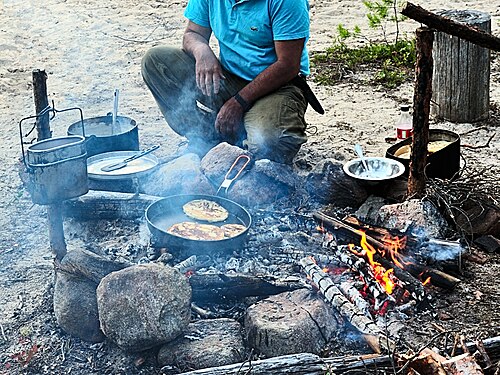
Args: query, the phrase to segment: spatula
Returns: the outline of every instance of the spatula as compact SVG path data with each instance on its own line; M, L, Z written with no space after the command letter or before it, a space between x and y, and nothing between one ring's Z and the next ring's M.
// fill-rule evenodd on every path
M120 169L126 167L128 163L132 161L142 157L154 151L160 147L159 145L155 145L139 153L125 159L120 162L115 163L107 165L101 168L101 171L108 172L109 172Z

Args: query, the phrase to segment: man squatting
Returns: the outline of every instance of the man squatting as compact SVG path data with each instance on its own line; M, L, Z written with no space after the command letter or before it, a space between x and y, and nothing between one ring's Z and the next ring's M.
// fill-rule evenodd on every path
M309 35L309 9L308 0L189 0L184 14L188 21L183 38L182 49L166 46L152 47L142 59L142 74L169 126L177 133L188 138L190 150L203 154L217 144L224 141L247 149L257 159L266 158L277 162L290 164L302 145L308 139L305 133L306 125L304 117L310 93L314 98L303 77L309 74L309 60L306 45ZM212 32L217 40L219 47L219 60L209 44Z

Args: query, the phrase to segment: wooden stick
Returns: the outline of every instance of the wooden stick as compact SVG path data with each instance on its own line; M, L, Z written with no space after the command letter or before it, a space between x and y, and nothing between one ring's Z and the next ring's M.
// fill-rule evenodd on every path
M47 206L48 221L49 227L49 237L50 247L53 253L55 254L57 261L61 261L66 254L67 250L66 244L64 236L63 223L62 207L61 203L54 203Z
M44 70L35 70L32 72L33 86L33 90L35 105L36 114L38 114L48 106L48 102L47 89L46 83L47 75ZM48 113L36 119L37 141L40 141L51 137L51 134L49 122L49 115Z
M500 38L494 36L484 31L463 23L457 22L446 17L443 17L428 11L417 5L415 5L407 1L403 6L401 12L404 15L410 18L426 25L431 28L460 38L471 42L483 47L498 51L500 51Z
M421 198L425 193L425 167L427 163L428 146L429 138L429 126L430 104L432 93L432 78L433 68L432 47L434 36L433 31L427 28L419 28L416 32L416 47L417 53L415 86L414 90L413 109L413 126L412 149L410 157L407 198Z
M360 373L366 373L367 370L393 370L393 361L391 356L374 354L368 355L323 358L311 353L298 353L265 359L240 363L185 372L178 375L242 375L246 374L257 375L323 375L326 373L345 374Z
M371 320L367 317L353 304L345 297L327 274L323 272L319 266L315 263L311 257L305 257L300 262L301 265L328 302L339 311L341 315L355 327L360 332L367 343L376 353L380 353L383 348L391 353L396 344Z

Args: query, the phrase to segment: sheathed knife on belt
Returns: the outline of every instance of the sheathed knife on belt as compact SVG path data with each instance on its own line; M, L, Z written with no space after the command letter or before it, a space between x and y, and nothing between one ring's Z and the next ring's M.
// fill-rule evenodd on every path
M319 101L309 86L304 75L300 74L289 82L301 89L306 99L313 109L320 114L325 114L324 110Z

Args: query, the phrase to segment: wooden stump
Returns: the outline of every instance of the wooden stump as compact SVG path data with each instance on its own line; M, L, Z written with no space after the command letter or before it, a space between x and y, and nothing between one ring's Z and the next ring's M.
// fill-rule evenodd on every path
M437 118L459 123L480 121L488 118L489 114L490 58L490 50L454 36L441 32L436 32L434 45L433 104L430 112ZM487 13L471 10L449 10L440 12L441 16L476 27L486 32L491 33L491 17Z

